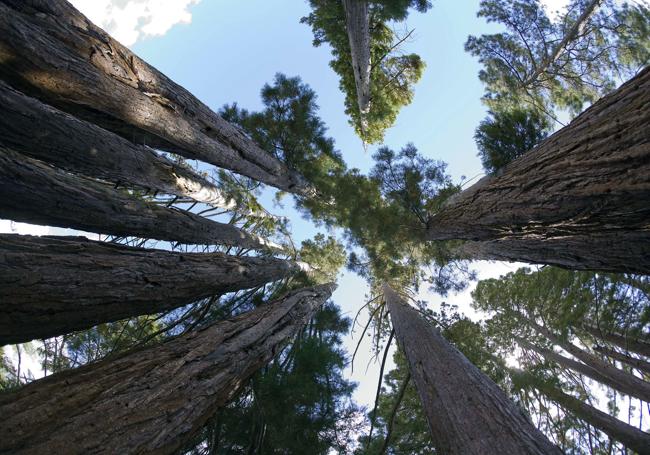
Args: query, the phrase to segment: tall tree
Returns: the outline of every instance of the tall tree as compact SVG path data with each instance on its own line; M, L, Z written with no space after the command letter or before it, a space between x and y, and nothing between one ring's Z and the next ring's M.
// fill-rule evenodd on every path
M45 338L91 327L97 324L145 314L152 314L191 303L199 299L231 291L258 286L267 282L283 279L299 271L299 264L268 257L238 257L215 253L179 253L122 246L72 237L40 237L0 234L0 293L3 303L0 313L0 344L22 342L37 338Z
M533 150L510 163L499 176L488 176L452 200L429 219L426 236L431 240L461 239L476 241L465 245L461 254L476 259L495 259L552 264L575 269L644 273L650 273L650 239L645 227L650 217L650 210L646 202L650 196L650 149L647 145L650 133L646 126L650 120L650 68L646 68L640 74L594 104L565 128L552 135Z
M602 329L586 323L582 325L583 329L592 335L607 342L611 343L624 349L644 356L650 359L650 343L644 340L635 337L633 333L626 335L619 333L614 330Z
M289 169L275 157L266 153L240 131L225 121L186 90L149 65L93 24L65 0L38 0L27 2L12 0L3 0L0 4L0 33L2 48L0 56L0 76L14 87L47 103L113 131L131 140L188 157L205 161L288 191L299 192L309 191L303 178Z
M370 43L370 18L368 2L363 0L342 0L345 16L345 22L349 43L351 64L354 75L358 106L362 132L367 128L366 122L364 118L367 114L370 108L370 86L371 66Z
M173 453L187 442L214 412L228 403L236 394L246 379L271 359L286 340L293 336L314 314L331 294L332 284L296 290L255 310L166 342L159 346L132 352L73 370L57 374L32 383L15 392L0 396L0 410L5 417L0 425L0 450L15 453L56 452L75 453Z

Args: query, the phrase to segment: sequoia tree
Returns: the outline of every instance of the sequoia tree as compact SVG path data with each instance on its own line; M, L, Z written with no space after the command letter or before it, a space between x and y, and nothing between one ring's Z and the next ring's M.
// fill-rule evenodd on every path
M239 257L216 253L182 253L130 247L73 237L38 237L8 234L1 234L0 239L0 294L3 304L0 311L0 344L23 342L38 338L45 338L91 327L97 324L145 314L152 314L184 305L203 298L240 289L245 289L288 277L301 269L296 263L268 257Z
M15 392L0 396L0 412L4 417L0 425L0 451L16 453L61 452L72 454L89 453L173 453L185 444L215 411L228 403L250 376L272 358L284 342L295 334L314 314L331 294L334 285L323 285L290 292L270 303L236 317L187 334L150 348L132 351L120 356L57 374L31 383Z

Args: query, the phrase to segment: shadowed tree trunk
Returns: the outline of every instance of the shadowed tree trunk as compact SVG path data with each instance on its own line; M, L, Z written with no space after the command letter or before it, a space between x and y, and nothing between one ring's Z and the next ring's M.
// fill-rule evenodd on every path
M628 381L622 383L614 380L609 376L601 372L599 369L587 364L568 358L557 353L552 350L540 347L519 338L515 338L518 344L523 348L537 352L547 360L555 362L564 368L569 369L593 379L622 393L633 397L637 397L645 400L643 396L639 396L639 394L643 395L643 386L644 381L638 381L642 383L641 391L636 387L631 386ZM626 372L621 372L627 374Z
M614 92L602 98L565 127L548 138L535 148L509 164L500 176L488 176L450 200L428 223L427 236L430 240L460 239L485 242L466 246L461 252L473 259L500 259L552 264L571 268L626 272L650 273L650 159L650 68L646 68Z
M572 396L565 393L550 385L538 380L530 375L518 373L525 377L525 381L530 383L543 394L579 418L605 433L611 438L620 442L628 448L642 455L650 454L650 434L642 431L635 427L625 423L610 415L595 408Z
M483 455L488 453L519 454L561 454L560 450L549 441L506 396L497 385L472 364L414 309L409 307L389 286L383 285L384 296L395 332L408 361L411 375L425 410L434 444L441 453L452 455Z
M17 91L0 81L0 142L8 147L34 158L47 162L71 172L111 181L185 197L229 210L237 209L237 202L224 195L220 189L190 169L178 165L158 155L148 147L134 144L113 133L44 104Z
M143 61L92 23L65 0L0 0L0 77L15 87L56 107L116 132L133 141L210 163L291 192L308 192L306 181L258 146L240 130L224 120L189 92Z
M370 44L369 17L368 5L365 0L342 0L345 12L346 22L346 27L351 53L351 61L354 74L360 118L363 120L364 115L368 113L370 105L370 77L371 67Z
M595 346L594 351L598 352L607 356L615 360L619 361L628 365L638 370L639 371L650 375L650 363L641 359L619 352L611 348L604 346Z
M613 344L628 351L650 358L650 343L644 341L636 338L612 331L601 330L600 328L587 324L583 324L582 327L586 332L595 337L602 340Z
M190 244L224 244L249 248L262 249L276 246L229 224L219 223L192 213L160 206L93 180L73 175L30 158L0 145L0 218L29 223L72 228L97 233L158 239Z
M281 348L284 342L295 334L315 313L332 292L332 284L317 287L300 289L252 311L150 348L131 352L90 365L56 374L29 384L16 392L0 396L0 452L20 454L34 453L101 454L148 453L173 454L220 408L227 404L251 375L269 361Z
M238 257L217 253L181 253L150 249L136 248L88 240L82 237L39 237L0 233L0 345L50 337L88 328L98 324L145 314L152 314L176 308L198 300L227 292L259 286L265 283L285 278L300 270L299 264L270 257Z
M540 325L531 320L527 320L527 323L536 331L547 338L554 344L560 347L581 361L595 371L600 376L607 378L611 381L613 387L625 393L643 400L650 403L650 383L642 380L632 374L617 368L613 365L582 349L572 343L557 336L547 328Z

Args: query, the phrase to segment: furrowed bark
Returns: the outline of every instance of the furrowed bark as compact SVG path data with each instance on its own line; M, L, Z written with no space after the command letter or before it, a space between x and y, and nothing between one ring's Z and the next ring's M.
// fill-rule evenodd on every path
M0 414L4 416L0 424L0 452L22 454L53 453L80 454L94 453L109 454L144 453L166 454L175 453L220 408L227 404L250 376L277 354L286 340L293 336L315 313L332 292L332 284L294 291L275 301L232 319L224 321L166 342L158 346L128 353L121 356L60 373L31 383L17 391L0 397Z
M216 253L181 253L151 249L136 248L88 240L82 237L39 237L0 233L0 345L45 338L88 328L98 324L146 314L153 314L176 308L203 298L237 290L251 288L288 277L300 270L299 264L270 257L239 257Z
M389 286L384 285L384 296L395 332L408 361L410 371L427 417L433 441L440 453L465 455L493 453L514 454L561 454L560 450L547 439L506 396L503 391L448 342L413 309L408 306Z
M163 207L90 179L70 174L23 155L0 145L0 217L17 221L36 224L72 228L91 232L124 236L133 236L191 244L223 244L257 249L276 248L273 244L229 224L219 223L189 212Z
M351 60L355 81L359 111L362 119L364 115L368 113L370 106L370 82L371 64L370 47L369 14L367 1L361 0L342 0L344 8L346 20L346 27L351 53Z
M650 138L650 68L646 68L614 92L604 97L584 112L566 127L554 134L528 153L510 163L499 176L488 176L450 200L428 223L426 237L430 240L462 239L489 243L485 246L471 244L470 249L477 259L499 258L560 265L573 268L650 274Z
M158 155L148 147L134 144L115 134L42 103L36 99L26 96L0 81L0 142L6 146L26 155L52 164L68 171L123 184L131 185L184 197L229 210L236 210L237 202L224 195L220 189L198 174Z
M545 327L541 326L533 321L527 320L528 324L536 331L547 338L554 344L560 347L587 365L599 375L610 380L612 384L617 384L617 386L611 386L625 393L643 400L650 403L650 383L642 380L632 374L617 368L613 365L582 349L572 343L562 339Z
M613 359L626 364L632 367L645 374L650 375L650 363L641 359L619 352L611 348L604 346L595 346L594 351L598 352L607 356Z
M650 358L650 343L635 338L631 336L627 336L623 334L612 331L606 331L594 326L587 324L583 324L581 328L594 337L613 344L628 351Z
M627 382L623 383L614 380L608 375L603 373L596 367L568 358L557 353L552 350L537 346L522 339L516 338L517 343L522 347L529 350L535 351L546 359L555 362L561 366L591 378L620 392L627 395L635 397L641 392L636 387L631 387Z
M561 391L554 387L542 382L532 379L533 386L550 399L589 424L605 433L613 439L619 441L628 448L642 455L650 454L650 434L646 433L631 425L625 423L612 416L593 407L576 398Z
M26 94L36 97L53 106L120 134L129 140L211 163L287 191L299 193L311 193L305 180L258 146L240 130L224 120L189 92L143 61L92 23L65 0L0 0L0 77Z

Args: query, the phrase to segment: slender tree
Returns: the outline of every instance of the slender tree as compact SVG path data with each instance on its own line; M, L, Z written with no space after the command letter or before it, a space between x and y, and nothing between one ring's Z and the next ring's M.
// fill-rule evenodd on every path
M551 444L493 382L444 339L437 330L424 321L417 311L411 308L388 286L384 285L383 289L385 301L389 311L397 339L401 344L409 364L410 371L427 416L433 440L438 450L448 454L481 454L488 453L539 454L560 453L559 449Z
M174 453L187 442L215 411L228 403L252 374L274 357L282 345L308 321L332 293L332 284L297 290L255 310L180 337L151 348L133 351L117 357L54 375L32 383L17 391L0 397L0 409L4 417L0 425L0 451L16 453L59 452L73 454L89 453Z
M370 18L368 4L365 0L342 0L345 13L345 20L350 49L351 59L355 82L357 97L358 108L361 116L362 129L366 129L364 117L368 112L370 107L370 83L371 67L370 44Z
M650 238L646 226L650 217L650 208L646 202L650 197L650 131L646 126L650 121L650 68L646 68L637 76L593 105L566 127L551 136L534 149L507 165L500 176L488 176L453 199L428 220L427 235L429 240L461 239L477 241L465 244L461 254L476 259L496 259L553 264L570 268L625 272L650 273Z
M0 41L2 49L0 56L0 77L23 92L43 100L47 103L113 131L131 140L188 157L202 160L288 191L309 192L304 180L273 156L266 153L245 135L220 117L186 90L149 65L88 20L65 0L38 0L27 2L15 0L3 0L0 4Z
M644 360L618 351L609 347L605 346L596 346L592 349L597 352L602 354L614 360L616 360L632 367L643 373L650 375L650 362Z
M581 327L588 333L597 338L613 344L628 351L650 358L650 343L644 340L637 338L633 334L627 335L611 330L603 329L585 322Z
M36 224L73 228L97 233L158 239L191 244L225 244L248 248L265 249L275 245L232 225L217 222L190 212L168 208L115 189L101 182L71 174L45 164L0 145L0 192L4 195L0 200L0 215L7 219Z
M4 234L0 236L0 293L3 303L0 313L0 344L22 342L37 338L45 338L91 327L97 324L145 314L152 314L184 305L203 298L235 290L249 288L285 278L301 270L297 263L266 257L238 257L215 253L180 253L158 250L136 248L73 237L39 237Z

